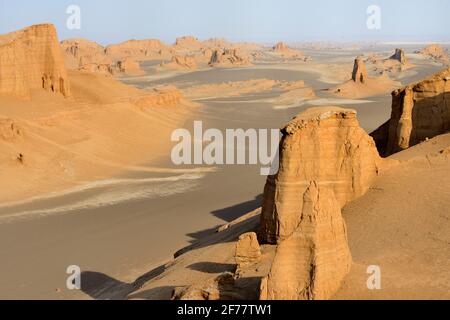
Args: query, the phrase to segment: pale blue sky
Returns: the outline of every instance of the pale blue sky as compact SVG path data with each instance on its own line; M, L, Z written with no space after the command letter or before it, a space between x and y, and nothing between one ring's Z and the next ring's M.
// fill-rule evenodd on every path
M0 0L0 33L4 33L36 23L50 22L55 24L61 39L83 37L97 41L103 44L114 43L130 39L158 38L170 43L179 35L194 35L202 39L213 37L223 37L235 41L243 40L264 42L285 41L350 41L373 40L402 41L450 41L450 0L278 0L98 0ZM66 8L71 4L79 5L81 9L81 30L67 30L66 25ZM381 30L368 30L366 26L367 15L366 8L373 4L380 6L382 11Z

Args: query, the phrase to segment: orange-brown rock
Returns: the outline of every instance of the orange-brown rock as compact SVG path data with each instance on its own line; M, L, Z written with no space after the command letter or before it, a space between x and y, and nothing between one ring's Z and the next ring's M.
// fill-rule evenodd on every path
M259 262L261 255L261 250L258 242L256 233L250 232L241 235L236 245L235 259L237 264L237 272L239 275L239 271L244 269Z
M260 239L265 242L272 243L277 243L291 236L298 226L302 219L303 205L302 197L312 180L320 186L325 186L334 191L337 201L341 207L350 201L362 195L367 191L373 180L377 176L381 159L378 154L373 139L360 127L354 110L331 107L310 108L301 113L282 129L283 137L280 143L280 155L279 170L277 174L268 177L264 191L264 197L261 218Z
M111 45L106 47L106 54L114 60L119 60L126 57L132 57L138 60L145 59L149 59L156 56L159 56L160 51L167 47L159 40L153 39L149 39L147 40L131 40L124 42L120 44Z
M175 46L185 48L194 48L198 47L202 45L200 41L195 37L191 36L184 36L176 39Z
M130 57L127 57L119 61L116 63L117 71L121 73L127 75L141 75L145 73L141 68L139 62L134 59Z
M222 50L217 48L212 54L209 65L215 67L223 67L242 66L251 65L250 58L243 54L237 49L226 49Z
M363 59L359 58L356 58L354 62L354 66L352 74L352 80L357 83L365 83L368 77L367 71L364 63Z
M0 36L0 94L9 94L28 97L33 89L43 89L51 92L60 93L65 96L70 96L70 87L68 78L56 31L53 25L49 24L41 24L32 26L19 31Z
M235 282L234 275L228 272L206 281L192 286L176 288L173 293L172 300L228 300L241 299L234 289Z
M112 64L112 60L106 56L104 47L92 41L84 39L70 39L61 42L61 47L63 51L66 63L66 66L70 69L76 70L88 65L93 64L101 65L102 64Z
M404 65L408 63L408 62L403 49L401 49L397 48L396 50L395 48L395 52L390 58L390 59L399 61L402 65Z
M450 59L448 54L441 45L436 44L432 44L420 50L416 51L416 53L420 54L437 61L440 62L446 63L450 63Z
M336 199L333 191L326 186L320 186L315 182L311 182L308 188L303 194L298 195L298 202L303 202L302 211L298 213L299 219L297 226L292 235L280 243L277 247L271 270L268 276L262 280L260 295L261 300L318 300L328 299L338 290L343 279L350 270L351 262L351 256L348 245L345 223L341 215L340 204Z
M197 63L194 57L186 56L174 55L172 58L171 62L162 64L161 66L166 68L184 70L193 70L197 69Z
M397 90L392 93L392 111L390 120L371 134L374 138L381 153L387 156L415 145L427 139L446 132L450 130L450 69L446 69L422 81Z

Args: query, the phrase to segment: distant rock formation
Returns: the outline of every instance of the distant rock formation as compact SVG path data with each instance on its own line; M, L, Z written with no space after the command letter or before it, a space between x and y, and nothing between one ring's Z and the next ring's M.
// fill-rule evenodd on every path
M273 47L273 51L278 52L284 52L290 50L290 48L283 42L279 42Z
M448 54L445 49L441 46L437 44L432 44L422 49L415 52L415 53L423 55L438 62L442 62L442 63L446 64L450 63L450 58Z
M71 95L70 87L68 78L56 31L53 25L49 24L33 25L25 29L0 36L0 94L10 94L24 97L28 97L33 89L43 89L52 92L59 93L67 97Z
M365 83L368 77L367 71L364 62L362 58L359 57L355 59L354 64L352 75L352 80L357 83Z
M251 65L250 58L244 55L237 49L217 49L213 51L209 64L209 65L215 67L223 67L242 66Z
M141 75L145 73L141 68L139 62L134 59L130 57L127 57L123 59L118 61L117 61L116 65L117 69L117 71L123 74L128 75Z
M377 129L371 134L374 139L381 154L387 156L415 145L427 139L446 132L450 130L450 68L438 73L422 81L397 90L392 93L392 111L390 120Z
M114 60L118 60L122 59L126 57L132 57L137 60L145 59L149 59L153 57L158 56L161 50L166 49L166 45L163 44L160 40L154 39L149 39L145 40L131 40L124 42L120 44L111 45L106 47L105 51L108 56Z
M351 262L351 256L348 244L346 228L341 213L340 205L336 199L333 191L325 186L321 187L315 182L311 182L308 188L297 201L303 202L303 211L297 213L299 217L298 225L292 235L277 246L276 252L269 275L261 281L260 299L265 300L321 300L330 298L339 288L343 279L350 270Z
M334 191L337 201L341 207L350 201L362 195L367 191L373 180L377 176L381 160L379 156L374 142L359 125L355 111L336 107L320 107L309 109L300 114L285 127L282 131L284 135L280 144L280 168L276 175L268 177L264 191L264 197L261 221L260 239L264 242L271 243L277 243L291 236L301 221L301 214L303 210L303 202L299 200L309 186L311 181L317 182L319 186L325 185Z
M111 64L112 60L106 56L104 47L100 45L95 42L84 39L69 39L61 42L61 47L63 51L66 63L66 66L70 69L77 69L91 64L95 64L99 65L104 64Z
M378 173L381 160L377 152L374 142L358 124L355 111L336 107L310 108L300 114L282 130L284 135L280 144L280 166L277 175L268 177L264 191L259 237L262 242L277 245L275 257L269 275L261 282L261 299L329 299L336 291L351 267L351 256L347 242L346 227L341 215L341 208L347 203L365 193Z
M394 55L391 56L390 59L399 61L402 65L406 65L408 62L403 49L396 48L395 51Z
M135 105L143 109L150 107L158 106L165 107L174 107L180 104L183 99L183 97L181 93L176 87L172 86L165 86L163 87L154 88L151 93L138 98L134 102Z
M174 69L189 70L193 70L197 69L197 63L194 57L177 55L174 55L169 63L162 63L161 66L167 68Z
M175 46L185 48L189 48L198 47L202 45L200 41L195 37L191 36L184 36L176 39Z

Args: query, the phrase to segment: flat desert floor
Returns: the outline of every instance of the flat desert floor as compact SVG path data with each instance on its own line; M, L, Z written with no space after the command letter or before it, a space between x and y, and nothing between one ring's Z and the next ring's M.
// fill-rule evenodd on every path
M88 182L84 185L33 197L29 200L0 203L0 288L0 298L75 299L105 298L109 289L131 283L141 275L171 260L176 251L214 233L217 227L231 221L248 212L260 207L265 178L259 174L259 166L240 165L210 167L188 166L189 172L177 171L161 173L142 170L123 171L107 179ZM182 127L192 131L193 120L202 120L204 128L230 129L235 128L280 128L301 111L315 105L337 105L357 110L359 123L368 132L374 131L391 116L391 94L386 92L362 98L339 98L324 91L342 82L342 75L333 69L342 64L350 68L346 74L350 79L353 60L361 52L350 50L304 50L312 59L313 63L291 64L269 62L241 68L216 68L185 73L177 72L154 73L154 62L145 62L140 66L147 72L141 76L120 78L123 83L140 88L147 88L163 84L174 85L199 105L190 114ZM315 96L287 103L279 98L282 93L275 89L249 91L233 96L222 96L211 89L211 96L198 94L192 87L229 82L247 81L259 79L295 82L301 80L315 92ZM358 228L362 221L354 212L364 207L362 198L343 210L343 214L348 224L350 247L356 259L364 259L364 229ZM410 60L416 68L404 72L397 80L402 85L417 81L442 69L442 66L411 56ZM68 265L77 265L90 274L90 290L70 291L65 288L67 276L66 269ZM169 153L151 162L151 167L182 170L172 164ZM373 49L380 55L387 55L393 51L392 47ZM376 219L376 208L364 218ZM345 291L346 283L337 298L350 296ZM370 203L372 193L368 193L365 197ZM170 137L167 133L166 142L170 145ZM350 278L347 283L359 280ZM370 250L380 250L376 245ZM409 53L413 48L405 48ZM398 272L408 272L399 268Z

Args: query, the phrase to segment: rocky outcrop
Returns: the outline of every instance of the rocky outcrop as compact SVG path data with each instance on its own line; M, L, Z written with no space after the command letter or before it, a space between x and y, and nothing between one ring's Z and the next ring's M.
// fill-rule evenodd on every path
M320 186L315 182L311 182L308 188L296 201L303 202L302 211L297 213L299 218L298 224L291 236L280 243L277 247L276 252L269 275L261 281L260 300L321 300L330 298L339 288L343 279L350 270L351 262L351 256L348 245L345 223L341 215L341 208L332 190L325 186Z
M161 66L166 68L180 70L193 70L197 69L197 64L196 59L190 56L186 56L174 55L169 63L165 63L161 64Z
M237 266L236 274L240 274L240 270L243 270L259 262L261 257L261 250L258 241L256 233L250 232L241 235L236 245L236 249L235 258Z
M367 190L377 175L380 161L373 139L360 127L354 110L332 107L310 108L299 115L282 129L283 135L280 145L280 164L278 174L268 177L264 191L260 238L265 242L276 243L290 237L300 222L303 203L299 198L307 189L311 181L317 182L319 186L326 186L334 191L335 197L341 207L350 201L364 194Z
M396 60L402 64L402 65L406 65L408 62L403 49L396 48L395 51L394 55L391 56L390 59L395 60Z
M335 293L349 270L351 263L351 255L348 247L346 229L341 213L341 208L347 203L364 194L378 174L381 161L373 141L358 124L355 111L336 107L310 108L295 118L282 130L284 136L280 144L280 160L278 174L268 177L264 191L259 236L261 242L278 245L269 275L261 283L261 299L328 299Z
M279 42L273 47L273 51L278 52L283 52L288 51L291 49L283 42Z
M132 40L128 41L118 44L107 46L105 50L106 54L114 60L118 60L122 59L126 57L132 57L138 60L146 59L150 59L156 56L159 56L162 49L163 50L167 48L160 40L152 39L147 40Z
M191 36L184 36L176 39L175 46L183 48L197 48L202 45L200 41L195 37Z
M24 97L28 97L33 89L42 89L56 93L60 93L66 97L70 96L70 87L68 78L56 31L53 25L46 24L32 26L19 31L0 36L0 94L10 94Z
M172 300L237 300L243 299L236 292L235 287L234 289L235 283L234 275L228 272L220 275L216 277L199 284L186 287L175 288L172 296Z
M450 69L446 69L422 81L394 91L392 94L392 111L390 120L371 134L374 138L381 154L387 156L415 145L427 139L446 132L450 131Z
M61 42L61 48L62 48L66 64L69 69L75 69L82 68L85 66L95 64L99 65L106 64L112 64L111 59L106 56L104 47L92 41L84 39L70 39Z
M415 52L438 62L441 62L446 64L450 63L450 58L448 54L445 49L441 46L437 44L432 44L422 49Z
M139 62L134 59L130 57L127 57L123 59L118 61L117 60L116 67L118 72L127 75L141 75L145 73L141 68Z
M362 58L356 58L354 62L354 65L352 75L352 80L357 83L365 83L368 77L367 71L364 62Z
M213 51L209 64L209 65L215 67L225 67L242 66L251 65L250 58L241 53L238 49L217 49Z

